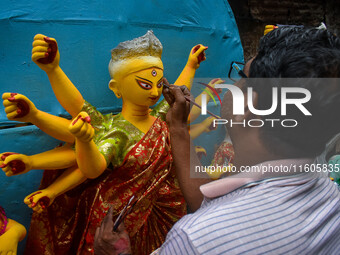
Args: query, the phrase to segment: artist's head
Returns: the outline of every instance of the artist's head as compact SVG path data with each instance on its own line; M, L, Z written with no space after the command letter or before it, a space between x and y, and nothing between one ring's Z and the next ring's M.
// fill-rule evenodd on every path
M256 82L252 79L248 82L244 82L240 84L245 92L247 86L253 87L253 98L255 109L269 109L272 105L272 87L277 87L280 95L280 87L302 87L311 92L311 99L304 105L313 116L305 116L297 107L292 105L287 108L287 116L281 116L280 101L276 111L271 116L255 116L246 108L245 118L295 119L299 125L295 127L282 127L279 122L273 127L266 125L260 128L237 128L236 132L231 131L241 136L243 132L257 133L260 143L272 154L293 158L300 157L313 157L322 152L328 140L340 131L340 83L334 79L313 79L317 78L340 78L340 40L333 34L325 29L290 27L286 27L273 30L260 40L257 55L245 67L248 77L252 78L309 78L301 82L296 79L292 79L288 82L263 82L263 79Z
M109 65L109 71L111 78L109 85L109 87L115 94L117 98L123 98L123 102L131 102L138 105L150 106L156 103L161 95L162 91L163 71L163 64L161 60L162 49L162 45L152 31L148 31L144 36L136 38L130 41L126 41L121 43L111 51L111 59Z

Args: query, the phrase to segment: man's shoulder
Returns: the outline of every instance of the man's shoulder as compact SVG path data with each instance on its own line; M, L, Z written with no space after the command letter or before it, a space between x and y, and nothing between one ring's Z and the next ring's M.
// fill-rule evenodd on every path
M174 227L178 230L185 233L189 236L197 234L204 233L201 230L213 229L221 226L221 222L225 226L229 224L233 224L233 220L237 218L235 213L238 213L249 209L249 201L256 197L250 195L251 189L240 189L233 192L217 198L209 200L206 198L202 205L195 213L189 214L182 218Z
M248 193L244 190L240 190L224 196L219 197L209 201L205 201L201 207L194 213L184 216L180 221L175 224L169 233L161 254L171 254L169 253L165 252L172 249L170 247L183 243L181 246L190 247L183 253L177 252L174 254L203 254L207 252L206 247L211 245L209 243L219 237L224 240L223 236L225 233L224 229L229 229L234 223L234 219L238 218L236 212L238 206L234 204L246 197L241 193ZM244 209L240 208L238 209L242 210Z
M302 178L289 181L281 181L266 183L248 188L243 188L207 202L196 212L185 217L174 226L174 236L178 238L185 238L187 243L198 253L205 254L213 254L217 252L254 251L255 253L268 251L291 252L300 250L300 246L313 251L320 249L325 242L311 243L312 239L318 240L323 238L323 232L327 229L330 222L335 225L340 214L340 202L339 193L335 186L326 179L316 179L304 182ZM339 231L328 231L327 238L337 235Z

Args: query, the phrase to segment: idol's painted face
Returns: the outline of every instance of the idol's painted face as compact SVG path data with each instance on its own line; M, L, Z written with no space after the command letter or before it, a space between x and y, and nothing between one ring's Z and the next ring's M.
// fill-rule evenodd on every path
M155 67L146 69L132 73L124 77L119 81L119 90L122 96L123 102L130 102L137 105L146 106L151 106L155 104L161 96L163 87L163 70Z

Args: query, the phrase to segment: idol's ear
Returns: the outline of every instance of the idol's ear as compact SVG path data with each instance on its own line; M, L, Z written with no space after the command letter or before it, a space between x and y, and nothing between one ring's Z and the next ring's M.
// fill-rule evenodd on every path
M111 79L109 83L109 87L111 91L112 90L116 96L117 98L121 98L122 96L119 90L118 84L116 80L115 79Z

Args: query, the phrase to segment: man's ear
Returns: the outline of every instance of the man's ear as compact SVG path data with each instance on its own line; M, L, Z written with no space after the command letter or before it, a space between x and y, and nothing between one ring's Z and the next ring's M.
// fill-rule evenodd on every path
M117 98L121 98L121 93L120 93L117 81L115 79L111 79L109 83L109 89L113 91Z
M248 93L246 92L244 92L244 115L236 115L235 118L236 121L241 122L244 120L248 120L252 118L253 114L249 109L248 104ZM257 92L256 92L252 90L252 99L253 105L256 109L257 108L258 102L258 96Z

